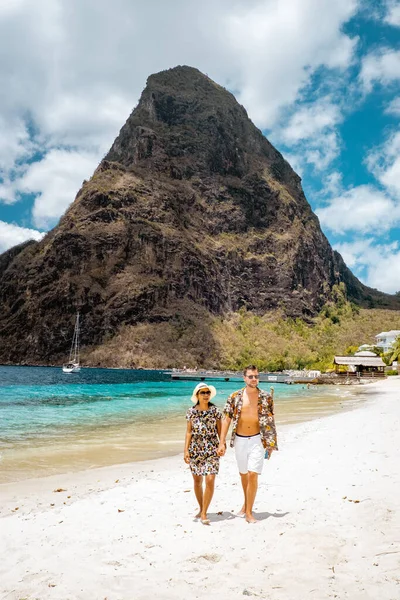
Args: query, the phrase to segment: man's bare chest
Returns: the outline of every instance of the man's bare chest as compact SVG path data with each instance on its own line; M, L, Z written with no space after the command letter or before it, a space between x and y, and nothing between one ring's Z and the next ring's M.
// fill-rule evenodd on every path
M258 402L257 398L251 399L244 398L243 400L240 417L241 421L258 421Z

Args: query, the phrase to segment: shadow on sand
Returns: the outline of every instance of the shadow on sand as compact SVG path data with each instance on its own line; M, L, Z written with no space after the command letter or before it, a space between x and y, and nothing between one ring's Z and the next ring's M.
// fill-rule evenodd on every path
M241 518L233 512L223 511L222 514L214 513L208 514L208 518L210 523L223 521L236 519L241 520ZM254 515L257 520L260 521L264 520L270 517L279 518L286 516L289 512L284 512L272 513L266 512L258 513L254 512Z
M288 510L287 512L280 512L276 513L262 512L259 513L255 512L253 513L255 518L259 521L265 520L271 517L278 518L284 517L285 516L289 514Z

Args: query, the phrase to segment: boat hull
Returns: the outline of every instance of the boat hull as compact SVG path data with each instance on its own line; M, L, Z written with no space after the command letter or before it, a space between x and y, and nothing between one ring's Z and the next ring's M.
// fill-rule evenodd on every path
M62 369L64 371L62 372L67 374L71 373L75 373L80 372L81 368L79 365L64 365Z

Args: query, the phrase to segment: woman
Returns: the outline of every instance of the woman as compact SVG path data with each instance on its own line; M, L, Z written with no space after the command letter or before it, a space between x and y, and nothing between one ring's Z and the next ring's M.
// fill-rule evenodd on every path
M203 383L199 383L194 389L191 399L195 406L189 409L186 414L187 424L184 452L184 461L190 465L194 482L194 490L200 509L196 516L205 525L209 525L210 521L207 517L207 511L214 493L215 476L219 470L219 458L217 451L221 429L221 422L222 414L210 400L217 394L214 386ZM205 489L203 489L203 481L205 477Z

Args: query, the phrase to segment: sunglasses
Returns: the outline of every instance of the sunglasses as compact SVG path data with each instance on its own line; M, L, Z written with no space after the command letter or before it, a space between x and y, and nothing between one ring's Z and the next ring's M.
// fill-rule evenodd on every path
M245 376L249 379L254 379L258 380L259 379L259 375L247 375Z
M211 394L211 391L207 390L209 391L200 391L199 394L202 395L206 395Z

